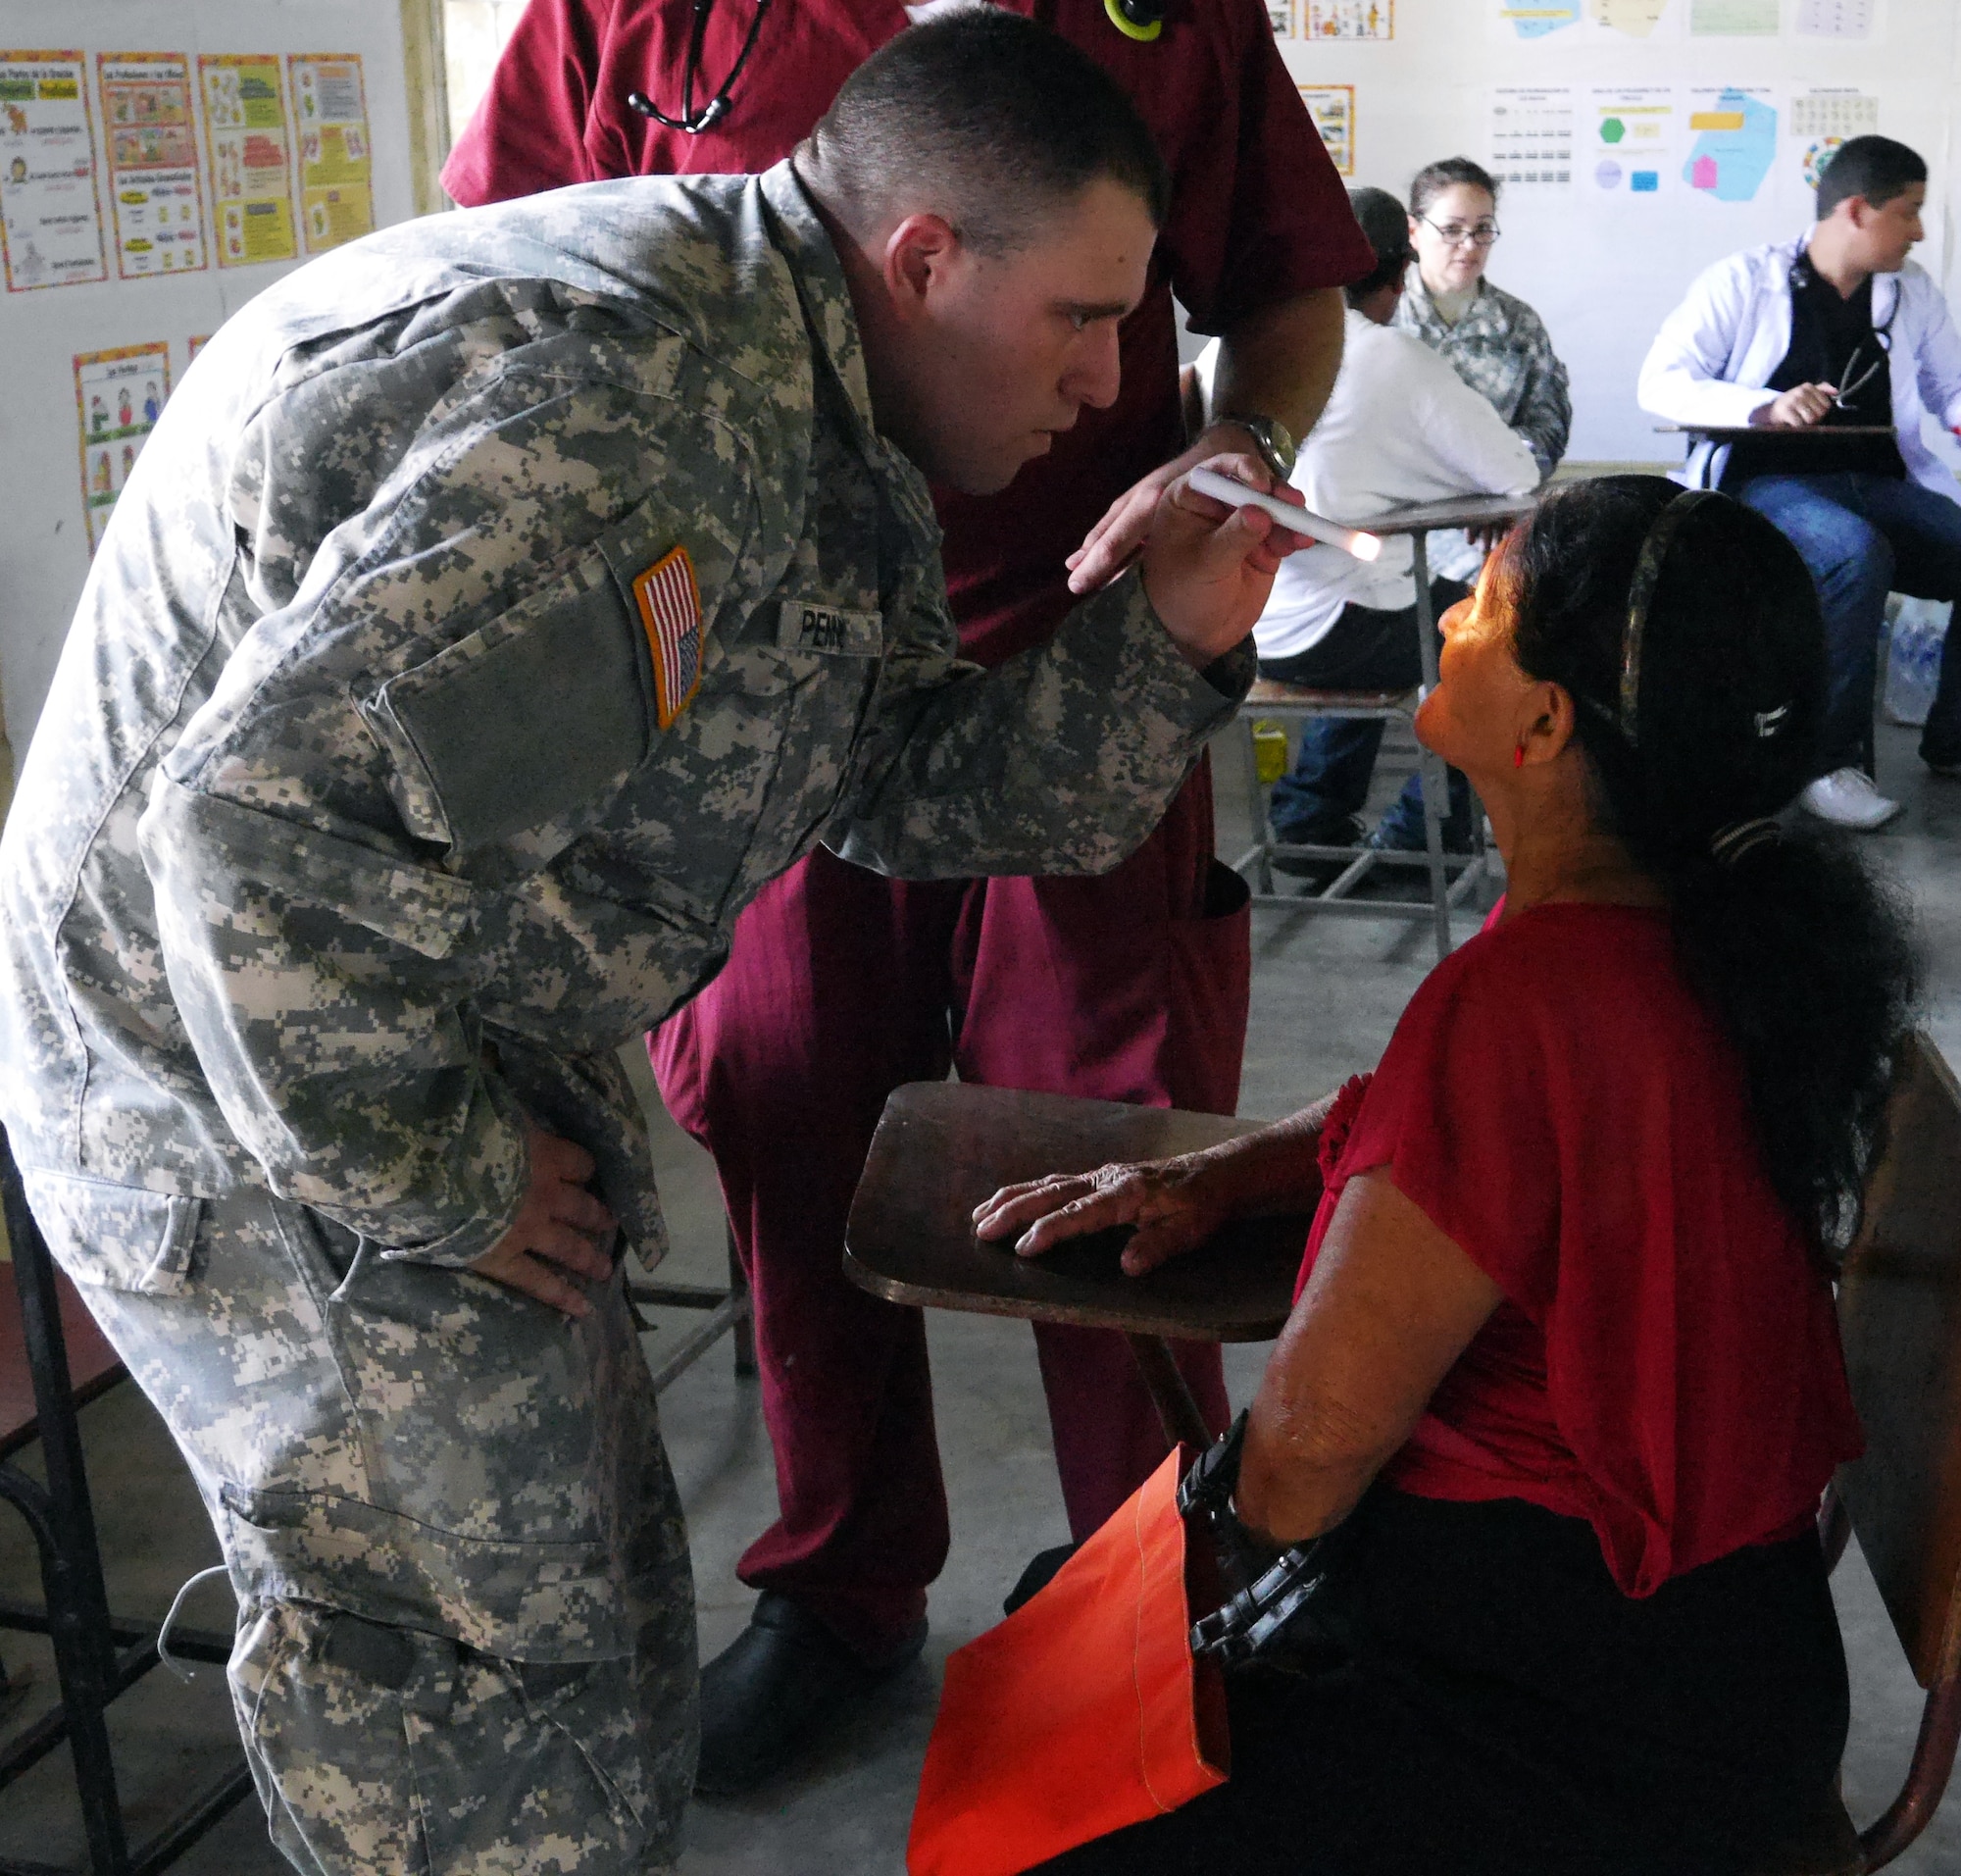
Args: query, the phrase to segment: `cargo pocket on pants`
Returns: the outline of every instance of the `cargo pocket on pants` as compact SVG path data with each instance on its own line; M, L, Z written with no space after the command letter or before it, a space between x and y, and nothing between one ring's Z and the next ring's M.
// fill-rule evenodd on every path
M23 1168L22 1178L28 1204L55 1259L75 1283L140 1293L176 1294L185 1287L204 1206L202 1198L132 1188L62 1172Z

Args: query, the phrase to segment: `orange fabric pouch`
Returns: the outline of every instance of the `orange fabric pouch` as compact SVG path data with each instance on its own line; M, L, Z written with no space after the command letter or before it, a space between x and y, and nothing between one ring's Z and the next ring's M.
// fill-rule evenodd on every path
M1230 1767L1225 1691L1216 1665L1195 1660L1188 1642L1192 1611L1216 1605L1210 1552L1190 1549L1175 1498L1185 1461L1181 1447L1073 1557L1041 1592L1005 1621L950 1656L910 1832L907 1860L909 1876L1015 1876L1087 1841L1177 1808L1226 1780Z

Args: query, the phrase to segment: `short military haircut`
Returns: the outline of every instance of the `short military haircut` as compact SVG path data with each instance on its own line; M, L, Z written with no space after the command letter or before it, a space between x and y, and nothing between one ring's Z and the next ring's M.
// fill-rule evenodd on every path
M977 3L898 33L852 74L798 153L798 167L849 226L869 228L893 210L940 214L966 243L990 256L1013 252L1036 237L1040 221L1097 179L1111 179L1138 196L1159 228L1169 209L1170 182L1150 131L1126 94L1090 58L1043 26L995 7Z
M1828 219L1841 202L1860 196L1874 207L1880 207L1903 194L1908 187L1928 182L1929 171L1924 158L1905 144L1877 134L1848 139L1831 158L1823 172L1816 191L1818 220Z
M1349 306L1358 306L1383 287L1401 279L1413 255L1408 230L1408 216L1401 201L1388 191L1373 187L1356 187L1348 190L1349 207L1376 254L1377 265L1370 274L1344 288Z

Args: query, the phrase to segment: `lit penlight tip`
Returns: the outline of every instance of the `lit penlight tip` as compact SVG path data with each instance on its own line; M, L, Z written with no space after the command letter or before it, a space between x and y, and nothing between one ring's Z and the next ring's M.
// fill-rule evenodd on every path
M1383 542L1381 538L1372 534L1358 532L1350 533L1346 542L1347 551L1355 558L1368 562L1374 562L1380 558L1383 551Z

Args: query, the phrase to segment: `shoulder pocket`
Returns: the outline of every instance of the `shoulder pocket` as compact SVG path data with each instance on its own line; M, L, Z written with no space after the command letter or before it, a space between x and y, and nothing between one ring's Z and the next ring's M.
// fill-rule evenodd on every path
M393 761L395 801L413 835L466 854L553 822L584 803L607 800L646 756L651 729L648 647L602 552L595 550L551 583L428 661L389 680L360 707Z
M175 1293L184 1289L204 1202L200 1198L132 1188L52 1171L22 1168L24 1188L35 1219L62 1268L77 1283L147 1293Z

